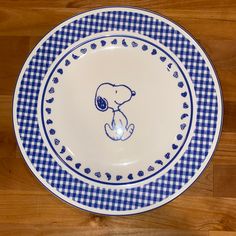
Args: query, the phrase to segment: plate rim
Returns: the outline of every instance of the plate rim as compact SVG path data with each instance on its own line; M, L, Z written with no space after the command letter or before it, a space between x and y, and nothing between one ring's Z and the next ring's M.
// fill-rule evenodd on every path
M185 75L189 73L185 67L181 68L181 60L168 48L162 48L155 44L156 40L149 38L145 35L140 36L136 33L127 32L115 31L107 31L88 36L82 39L80 43L75 43L69 46L52 62L48 70L45 75L45 80L41 82L41 87L39 93L39 103L37 107L39 124L39 129L42 130L41 135L43 139L47 140L47 144L45 141L45 146L53 152L52 156L59 159L59 164L64 165L65 169L69 174L71 171L79 175L81 181L88 181L87 184L94 184L94 187L98 187L115 190L114 189L136 188L148 184L166 174L171 168L175 166L181 158L183 156L184 152L188 150L188 146L191 142L191 138L194 134L194 129L196 125L197 115L197 111L196 106L192 105L190 121L188 129L186 136L182 145L178 150L172 157L172 159L164 166L157 171L140 179L134 181L126 182L109 182L97 180L76 171L73 167L67 164L65 160L55 151L55 147L52 141L50 142L48 135L45 129L45 120L43 123L43 98L45 91L46 87L50 81L49 77L56 66L64 60L66 55L73 52L74 48L80 47L80 45L83 45L98 39L104 39L112 37L123 38L132 38L140 40L158 48L171 58L176 64L176 66L182 74L189 92L190 99L190 103L195 104L197 103L197 99L195 93L194 84L189 83L191 80L190 75ZM176 156L180 155L180 159ZM40 98L41 100L41 106L40 103ZM172 58L175 56L177 58Z
M150 211L163 206L172 201L183 194L202 174L209 164L213 157L220 140L222 133L223 124L224 118L224 99L222 87L217 71L210 57L206 51L201 45L199 41L186 29L178 23L166 16L161 14L158 12L144 8L137 7L124 5L117 6L105 6L89 9L91 10L84 11L67 18L59 23L55 26L50 29L29 52L26 57L26 59L21 68L16 80L13 92L12 101L12 121L14 130L14 134L19 148L22 156L26 164L30 170L39 182L49 191L55 196L62 201L74 207L90 213L101 215L112 216L124 216L140 214L146 212ZM127 10L140 11L160 17L177 27L177 29L186 33L190 39L191 37L195 45L199 51L203 53L204 59L209 62L210 68L214 74L218 85L218 91L216 91L217 96L217 100L220 100L219 108L221 108L219 112L220 117L221 121L219 125L219 129L215 131L218 132L217 137L213 140L212 145L213 146L211 155L207 159L203 161L201 167L197 170L193 176L181 189L178 193L173 194L163 200L161 205L157 205L157 203L148 206L137 208L133 210L125 210L121 211L101 209L88 206L81 203L77 203L76 205L72 203L67 201L65 196L57 190L53 191L54 188L40 175L33 166L29 159L27 159L28 155L26 154L22 144L20 143L21 139L17 130L16 105L17 93L22 75L24 71L23 70L30 60L30 56L39 48L41 44L47 37L65 24L76 18L81 15L85 14L89 14L91 12L98 12L104 10L110 10L108 9L121 10ZM77 204L81 205L81 207L77 205Z

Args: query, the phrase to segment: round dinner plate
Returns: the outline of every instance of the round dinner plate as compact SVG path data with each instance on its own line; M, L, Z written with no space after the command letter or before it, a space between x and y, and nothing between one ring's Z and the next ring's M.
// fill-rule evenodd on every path
M163 205L179 195L192 184L205 168L214 151L220 134L222 122L222 97L219 82L210 61L198 44L187 32L169 20L157 14L139 9L120 7L98 9L80 14L62 23L47 34L32 51L24 65L18 79L14 96L13 113L15 133L23 156L29 167L42 184L64 201L82 209L97 213L112 215L125 215L143 212Z

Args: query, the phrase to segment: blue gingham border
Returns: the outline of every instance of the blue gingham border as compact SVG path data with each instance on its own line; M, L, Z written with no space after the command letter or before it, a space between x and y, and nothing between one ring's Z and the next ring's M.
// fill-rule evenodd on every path
M162 21L141 13L125 10L106 10L98 13L91 12L91 14L83 17L79 17L75 20L59 29L45 40L30 61L22 77L17 99L17 121L22 144L27 155L33 165L40 175L54 188L61 193L74 201L86 206L94 208L115 211L126 211L146 207L161 201L172 195L183 187L193 176L205 159L212 144L214 138L217 125L217 118L218 110L217 97L213 80L211 76L210 71L206 63L198 51L185 36L171 26ZM193 83L197 99L197 119L195 132L188 149L177 164L163 176L155 181L140 187L129 189L105 189L91 186L73 177L59 166L53 159L47 151L40 134L37 116L37 102L41 83L50 65L61 52L69 46L80 39L100 32L111 31L118 30L133 32L141 34L158 41L170 49L182 62L189 73Z

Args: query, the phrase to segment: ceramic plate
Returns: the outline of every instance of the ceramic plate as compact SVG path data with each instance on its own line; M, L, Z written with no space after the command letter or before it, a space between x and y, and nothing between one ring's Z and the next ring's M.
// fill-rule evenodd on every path
M25 160L32 171L42 184L64 201L82 209L97 213L116 215L125 215L143 212L163 205L182 193L201 173L209 161L215 148L220 132L222 120L222 99L219 83L209 59L194 39L184 30L169 20L159 15L143 10L128 8L103 8L80 14L62 23L46 35L33 50L24 65L16 85L13 108L14 124L17 140Z

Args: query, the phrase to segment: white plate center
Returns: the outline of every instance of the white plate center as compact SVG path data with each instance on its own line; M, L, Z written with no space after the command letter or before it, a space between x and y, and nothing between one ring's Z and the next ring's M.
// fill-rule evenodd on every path
M113 184L122 184L140 181L155 174L163 174L183 153L187 146L189 133L194 129L194 116L193 105L195 97L191 84L186 82L187 73L176 58L165 48L161 45L155 45L150 42L132 35L124 35L120 34L93 39L80 45L74 45L56 61L47 74L44 87L41 92L42 100L39 106L45 142L57 160L66 166L73 175L79 174L91 181Z

